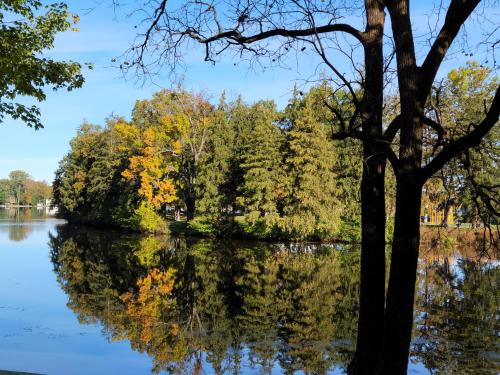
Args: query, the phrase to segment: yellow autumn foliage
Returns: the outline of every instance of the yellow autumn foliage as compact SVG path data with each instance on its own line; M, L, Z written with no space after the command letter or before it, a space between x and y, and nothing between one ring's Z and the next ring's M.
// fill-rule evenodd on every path
M129 156L129 167L121 173L126 180L136 180L138 187L138 195L144 198L146 202L156 209L160 209L163 204L172 202L176 200L176 192L173 179L171 175L177 168L177 157L180 152L180 144L178 139L173 138L174 134L171 123L166 116L162 127L150 127L143 129L136 126L123 123L117 124L115 128L121 134L124 147L133 147L133 156Z
M157 268L153 268L145 277L140 279L137 283L138 293L127 292L120 297L127 307L127 312L130 317L140 323L140 339L145 343L150 341L157 326L162 323L162 315L167 313L175 304L175 300L172 296L172 292L174 285L174 269L170 267L167 271L163 271ZM175 323L172 323L171 332L176 332Z

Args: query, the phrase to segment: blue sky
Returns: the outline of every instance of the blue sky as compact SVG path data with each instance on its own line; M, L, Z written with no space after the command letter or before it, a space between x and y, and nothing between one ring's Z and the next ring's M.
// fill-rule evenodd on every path
M168 87L173 84L166 79L162 80L155 80L155 84L139 85L135 80L124 80L118 69L111 67L111 59L123 53L135 36L132 20L121 17L117 20L112 8L102 5L87 14L86 8L94 2L90 1L68 1L71 11L80 15L79 32L68 32L57 37L55 49L49 55L59 59L69 59L81 62L90 62L95 65L92 71L85 70L86 83L83 88L69 93L65 91L49 92L46 101L40 104L44 129L36 131L19 122L8 119L0 125L0 178L7 176L11 170L20 169L27 171L35 178L51 181L59 160L68 152L70 139L74 136L77 128L85 120L94 123L102 124L104 119L112 113L129 117L135 100L147 98L162 87ZM235 97L240 93L246 101L254 101L263 98L274 98L282 105L286 102L293 87L293 79L301 76L297 71L276 70L264 73L249 71L246 67L236 66L229 62L219 64L214 67L199 59L193 60L185 73L184 86L188 89L205 91L216 98L225 89L229 97Z
M59 161L69 149L69 143L79 125L85 120L89 122L102 124L105 118L111 113L128 117L136 100L150 97L152 93L163 87L169 87L173 84L166 79L156 79L155 84L139 85L136 81L123 79L119 71L111 66L111 59L122 54L135 37L134 20L121 17L116 18L112 8L107 6L111 1L105 1L90 13L86 9L93 4L95 0L81 1L68 1L71 11L80 15L79 32L67 32L57 37L55 49L49 55L59 59L69 59L81 62L91 62L95 66L92 71L85 70L86 83L83 88L69 93L65 91L50 92L46 101L40 104L42 118L45 128L38 131L28 128L24 124L8 119L0 125L0 178L7 176L11 170L20 169L27 171L36 179L43 179L50 182ZM266 72L251 70L244 64L235 66L229 58L214 66L203 62L196 52L190 52L191 56L187 62L187 69L184 73L184 86L188 89L205 92L215 98L224 90L231 99L241 94L244 100L250 102L265 98L275 99L280 107L286 104L296 79L305 79L311 75L315 66L314 60L306 56L296 68L271 70ZM462 61L454 59L447 63L448 67L455 66Z

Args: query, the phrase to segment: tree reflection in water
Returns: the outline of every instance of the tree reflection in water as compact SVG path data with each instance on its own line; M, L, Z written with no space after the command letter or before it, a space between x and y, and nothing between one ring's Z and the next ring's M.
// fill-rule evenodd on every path
M0 208L0 232L8 232L8 237L10 241L19 242L25 241L36 228L30 222L34 220L44 219L46 218L45 211L33 208L29 209L21 208ZM1 225L3 221L7 221L8 225Z
M129 340L133 350L147 353L152 358L154 371L201 373L205 366L211 366L216 373L242 373L247 365L267 374L278 367L285 373L303 372L323 374L334 368L345 369L353 354L356 330L359 263L358 250L323 246L311 252L309 248L278 246L267 244L199 239L159 237L143 237L60 225L50 242L52 261L60 284L69 297L68 306L76 312L81 323L102 323L104 334L113 340ZM416 308L417 320L412 356L435 373L475 372L496 373L500 368L497 360L493 355L499 330L496 309L498 305L499 269L490 263L479 264L464 260L451 261L447 259L422 260Z
M418 357L433 374L459 374L463 373L486 374L498 374L500 370L500 344L498 340L500 333L500 317L497 310L500 305L500 295L498 291L500 284L500 270L498 261L492 261L454 256L453 254L433 256L422 259L418 277L418 291L416 305L416 313L418 317L414 334L416 338L413 347L414 355Z

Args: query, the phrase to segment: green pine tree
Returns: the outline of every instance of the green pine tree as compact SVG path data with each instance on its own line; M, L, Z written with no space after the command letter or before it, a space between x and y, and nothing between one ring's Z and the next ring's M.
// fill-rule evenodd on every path
M279 221L279 200L283 195L281 170L282 164L282 157L281 150L283 142L283 135L277 124L278 115L274 101L259 101L250 108L249 116L252 126L247 138L243 144L241 158L241 167L243 171L243 183L239 190L238 204L245 208L244 221L252 227L252 231L257 231L261 235L268 236Z
M336 160L336 156L331 143L327 136L325 126L315 118L312 98L306 98L302 107L294 100L288 110L290 127L287 133L285 167L286 165L286 199L284 200L283 217L281 221L281 227L288 236L295 238L315 237L316 238L333 237L339 225L339 203L337 199L337 187L336 176L333 170Z
M231 164L231 160L233 153L235 133L233 124L230 120L224 93L215 112L212 126L209 128L206 143L206 151L200 161L200 166L198 174L199 189L199 198L197 208L198 215L202 216L213 221L219 221L223 218L230 212L231 200L225 189L226 181L230 180Z

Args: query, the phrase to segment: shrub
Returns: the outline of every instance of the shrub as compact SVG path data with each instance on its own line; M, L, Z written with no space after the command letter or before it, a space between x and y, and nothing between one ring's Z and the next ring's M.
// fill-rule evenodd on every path
M187 223L187 233L208 236L216 236L216 229L212 223L207 218L201 217L197 217Z
M147 202L142 202L139 206L134 212L134 216L133 220L135 228L133 228L143 232L156 233L167 233L168 229L167 225L163 217L156 212Z

